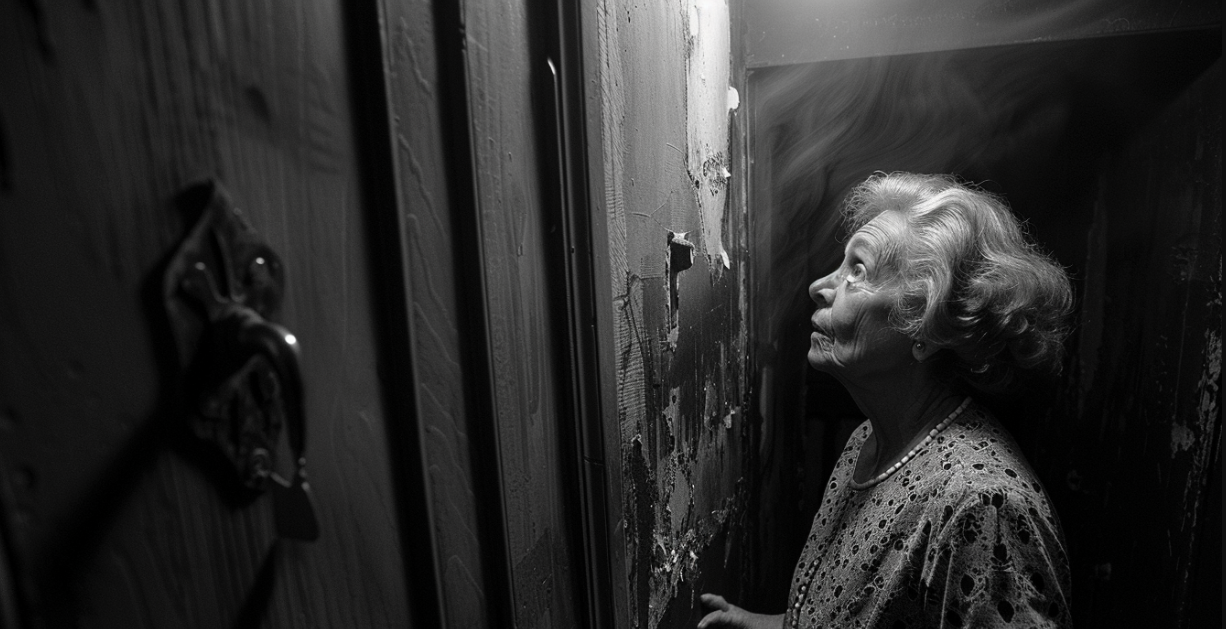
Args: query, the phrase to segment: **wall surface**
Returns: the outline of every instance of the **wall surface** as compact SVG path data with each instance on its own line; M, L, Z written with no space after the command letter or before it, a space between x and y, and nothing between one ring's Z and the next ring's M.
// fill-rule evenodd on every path
M749 426L744 405L747 388L746 251L742 127L733 92L739 66L727 56L739 43L729 31L731 7L722 1L633 2L610 0L598 4L599 83L603 102L602 146L613 301L618 414L623 504L612 506L626 543L624 573L614 577L630 589L622 627L689 627L701 617L696 594L715 590L736 599L738 541L744 530Z

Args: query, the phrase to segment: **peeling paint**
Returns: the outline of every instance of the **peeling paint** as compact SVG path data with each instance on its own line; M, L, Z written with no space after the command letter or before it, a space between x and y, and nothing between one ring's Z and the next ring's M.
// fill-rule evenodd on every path
M1197 386L1199 401L1197 409L1198 421L1202 427L1211 428L1220 418L1219 400L1221 399L1221 353L1222 347L1220 330L1211 330L1204 331L1205 355L1205 366ZM1221 298L1219 293L1214 310L1219 313Z
M658 458L663 459L672 454L676 446L677 423L680 415L680 403L681 391L680 387L675 387L670 390L669 402L662 414L663 425L665 426L666 433L664 442L667 444L667 449L658 449Z
M1204 436L1212 436L1220 421L1221 377L1221 329L1210 328L1203 332L1204 362L1200 378L1196 386L1197 401L1195 422ZM1203 474L1210 464L1216 449L1211 441L1194 450L1192 464L1197 475ZM1218 277L1212 280L1219 287L1212 299L1206 305L1213 321L1220 321L1222 298L1220 290L1221 280L1221 261L1219 256ZM1195 516L1195 483L1189 483L1184 486L1184 504L1192 506L1191 516Z
M670 601L676 596L680 585L687 582L693 583L700 578L699 557L711 545L715 538L725 526L730 516L736 513L735 504L744 502L744 495L726 497L719 509L710 510L709 517L694 518L696 525L672 531L668 535L656 534L653 541L655 560L651 569L651 596L649 604L648 627L657 627ZM691 497L689 512L693 512L693 502Z
M668 248L665 267L668 278L669 304L669 333L667 339L667 345L670 350L675 350L680 330L679 314L680 306L679 284L678 279L679 274L693 266L694 251L695 245L685 238L688 232L675 232L669 231L666 242Z
M720 397L714 383L709 377L705 382L704 391L704 404L703 421L704 425L717 420L719 416L720 404Z
M1198 415L1202 425L1211 426L1220 417L1219 401L1221 397L1221 364L1222 346L1220 329L1206 329L1204 333L1204 345L1205 365L1197 387L1199 395ZM1222 274L1220 256L1218 262L1218 275L1216 282L1219 288L1217 293L1207 305L1207 310L1215 315L1215 319L1220 319L1222 296L1220 290Z
M686 239L687 232L679 232L675 233L670 231L668 235L667 242L670 254L669 258L670 272L675 273L688 269L693 266L693 254L694 244Z
M733 166L740 146L729 141L729 124L741 102L738 92L731 88L729 7L725 0L669 0L661 4L602 0L597 11L602 99L602 135L612 283L618 417L622 441L622 512L625 535L626 616L618 625L646 629L678 626L697 605L696 592L717 591L735 597L740 591L748 499L749 439L739 407L748 395L744 267L730 262L745 259L744 210L733 213L727 188L742 171ZM712 570L722 559L726 570Z
M729 123L730 97L737 92L729 89L730 67L730 28L728 3L724 0L689 0L686 113L687 117L687 170L694 187L702 224L702 244L709 260L719 260L724 269L731 268L723 243L722 224L727 200L726 194L727 180L722 174L728 171Z
M1188 450L1192 447L1195 442L1195 435L1188 427L1180 423L1173 423L1171 431L1171 454L1173 458L1180 452Z

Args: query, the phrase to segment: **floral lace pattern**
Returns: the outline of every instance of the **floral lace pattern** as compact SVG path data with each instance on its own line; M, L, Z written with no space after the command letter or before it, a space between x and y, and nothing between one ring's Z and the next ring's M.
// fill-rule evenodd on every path
M867 421L853 432L835 467L794 573L784 627L946 628L968 627L1069 627L1069 572L1065 545L1059 522L1040 484L1009 434L981 407L972 403L963 415L889 479L863 491L852 490L849 483L860 449L872 431Z

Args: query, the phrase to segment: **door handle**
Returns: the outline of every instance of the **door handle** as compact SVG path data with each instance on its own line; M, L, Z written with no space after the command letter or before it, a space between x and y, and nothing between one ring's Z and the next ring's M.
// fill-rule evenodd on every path
M190 431L230 464L236 480L251 491L271 493L278 537L308 541L318 538L319 528L307 480L305 453L306 421L298 339L274 320L284 292L284 271L279 257L249 225L219 182L210 181L190 187L179 198L184 204L203 207L198 221L170 260L163 278L163 298L184 375L182 390L188 401ZM287 462L293 472L281 473Z

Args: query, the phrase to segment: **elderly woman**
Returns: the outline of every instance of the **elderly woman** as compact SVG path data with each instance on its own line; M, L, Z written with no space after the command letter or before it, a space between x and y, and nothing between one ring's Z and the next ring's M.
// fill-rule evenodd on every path
M1027 241L1017 221L1000 199L942 176L879 173L858 186L850 195L844 212L852 230L840 267L808 286L815 305L808 362L842 382L868 419L852 435L835 466L794 574L785 614L773 616L753 614L708 593L701 598L712 610L698 627L1069 627L1069 571L1061 527L1042 487L1009 434L974 397L975 392L1008 388L1028 371L1058 368L1072 294L1064 271Z

